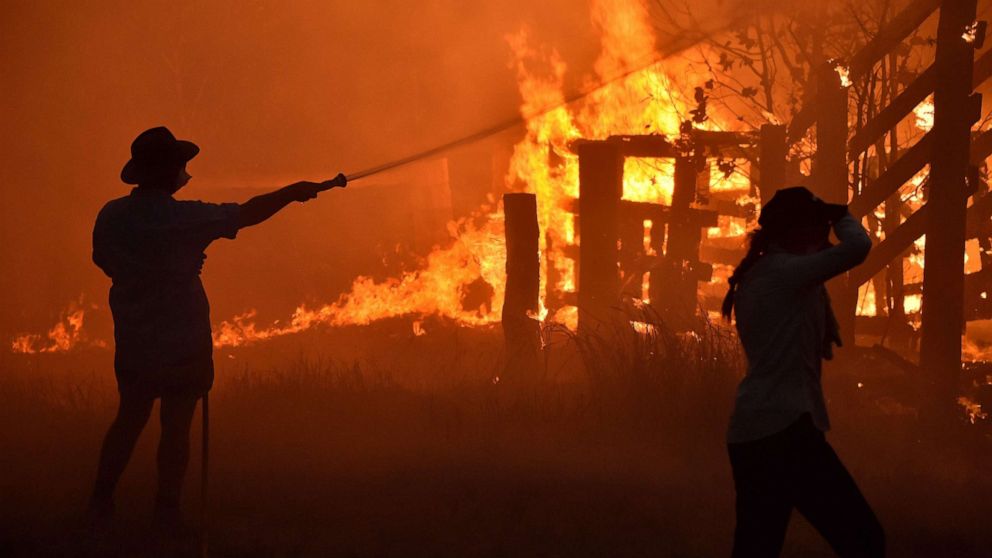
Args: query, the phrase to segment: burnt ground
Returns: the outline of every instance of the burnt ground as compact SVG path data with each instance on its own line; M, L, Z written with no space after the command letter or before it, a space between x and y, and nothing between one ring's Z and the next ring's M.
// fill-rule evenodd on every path
M432 324L424 338L373 328L314 333L238 351L218 351L218 381L212 395L212 464L210 512L210 555L237 557L290 556L665 556L729 556L733 519L733 487L722 438L738 370L735 364L706 366L688 352L644 368L589 371L564 339L540 379L520 385L505 376L493 383L501 358L499 331L469 331ZM81 520L103 430L113 416L114 395L107 351L0 359L0 554L7 556L195 556L195 537L162 542L149 527L157 427L153 419L119 488L118 519L109 531L95 535L83 529ZM992 480L987 471L992 445L988 426L964 422L927 434L913 407L885 388L906 381L882 362L863 360L830 370L825 380L835 430L828 436L871 502L886 529L892 557L982 556L992 549L992 533L987 529ZM800 516L794 514L783 556L831 556L831 551ZM197 525L199 453L195 442L186 498L191 525Z

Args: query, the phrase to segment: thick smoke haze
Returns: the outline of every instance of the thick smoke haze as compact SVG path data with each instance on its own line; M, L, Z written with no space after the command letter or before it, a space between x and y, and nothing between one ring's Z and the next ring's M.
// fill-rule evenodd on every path
M57 317L61 307L82 295L103 306L108 282L89 261L91 225L102 203L129 191L117 178L134 135L149 127L165 123L179 136L197 141L203 151L188 169L195 178L180 197L216 199L233 188L275 186L294 180L328 177L339 171L351 172L437 144L515 115L520 102L504 36L527 25L536 43L553 44L580 75L597 48L585 2L466 2L442 1L412 2L92 2L80 5L57 2L4 2L0 40L3 86L0 91L3 120L0 227L0 285L1 333L45 330ZM244 293L269 294L273 278L280 289L292 289L306 270L274 268L249 249L226 244L212 248L204 279L216 300L214 313L243 310L246 302L227 304L228 280L235 278ZM260 235L285 234L289 250L322 247L323 253L297 253L296 261L332 265L340 246L357 245L369 253L376 247L353 236L362 230L315 222L314 215L333 216L337 198L290 210L268 231L244 231L247 246ZM357 216L374 232L381 215ZM306 218L311 223L294 231L293 220ZM368 253L365 268L382 256ZM339 291L353 278L341 276ZM374 271L352 267L347 273Z
M556 49L567 66L566 90L582 90L600 46L587 1L459 1L285 2L216 0L211 2L5 2L0 27L0 103L5 133L0 139L2 207L0 217L0 333L5 340L17 333L46 331L69 302L80 298L104 306L108 281L89 261L91 224L102 204L129 191L117 178L132 139L140 130L164 124L203 149L188 168L195 179L178 197L240 202L263 188L355 171L440 144L518 115L520 100L506 37L526 27L531 45ZM242 242L219 244L210 250L204 276L217 321L253 307L283 316L300 301L332 301L359 274L385 273L382 257L398 245L423 249L439 239L426 234L410 239L409 217L376 211L381 203L412 195L414 205L433 203L404 188L412 179L408 168L399 170L374 192L343 192L279 216L263 229L242 231ZM692 27L700 33L734 16L736 3L711 0L693 5L694 15L711 15ZM658 23L659 51L667 52L695 39L665 32L665 3L649 3ZM109 333L109 316L103 311L92 318L105 320L98 330ZM441 229L450 215L435 215L430 227Z

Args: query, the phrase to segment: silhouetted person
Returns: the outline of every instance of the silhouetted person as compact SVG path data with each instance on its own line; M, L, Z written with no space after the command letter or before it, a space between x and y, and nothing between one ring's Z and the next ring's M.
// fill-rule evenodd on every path
M748 370L739 387L728 433L728 447L736 489L736 523L733 556L739 558L777 557L781 551L792 509L796 509L818 530L841 557L879 557L884 555L884 534L877 518L824 436L830 427L821 386L821 359L832 359L832 344L840 345L839 331L823 282L860 264L866 257L872 245L865 231L844 205L825 204L802 186L779 190L760 212L759 229L753 232L748 253L733 273L722 311L726 318L735 312L738 332L747 357ZM840 243L831 247L828 237L831 225Z
M165 126L145 130L131 143L131 158L120 173L124 183L137 185L129 195L108 202L98 214L93 234L93 261L111 278L110 303L115 329L115 370L120 398L119 409L103 443L90 511L105 519L113 513L113 492L152 410L154 399L160 398L161 437L158 448L158 488L155 504L155 520L168 525L178 525L181 488L189 457L189 432L197 400L211 388L213 380L212 341L208 301L199 276L208 244L219 238L234 239L239 229L263 222L291 202L313 199L323 190L347 185L344 175L323 183L299 182L256 197L243 204L175 200L172 195L191 180L185 164L200 151L192 142L177 140Z

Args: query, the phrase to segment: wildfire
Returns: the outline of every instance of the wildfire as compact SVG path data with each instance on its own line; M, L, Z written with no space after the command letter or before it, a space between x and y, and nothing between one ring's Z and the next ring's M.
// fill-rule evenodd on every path
M964 30L961 36L964 41L969 44L974 44L977 40L979 31L980 23L977 21L972 21Z
M578 138L601 139L620 134L657 134L676 139L698 100L686 95L704 83L708 77L679 60L656 61L654 28L644 0L592 0L590 13L600 36L600 52L585 85L605 84L578 102L566 103L565 78L569 69L557 51L533 44L526 29L506 37L521 98L521 112L526 121L525 135L514 147L505 179L506 190L531 192L537 195L541 261L541 302L535 319L550 320L575 328L578 310L573 306L557 307L550 316L545 298L549 280L555 281L551 289L565 294L576 290L576 267L569 250L578 243L575 216L570 210L578 194L578 159L571 146ZM364 325L378 320L411 315L414 336L425 335L423 316L440 316L466 326L488 326L500 320L505 284L504 215L496 201L471 219L449 224L449 241L425 256L418 269L381 282L360 276L338 300L315 306L298 305L289 318L260 327L253 309L221 322L215 327L214 344L218 347L230 347L296 333L318 326ZM670 205L674 184L674 165L670 159L628 158L624 163L623 199ZM12 341L13 351L21 353L66 351L82 342L83 308L72 306L46 335L21 335ZM710 172L709 191L727 194L740 205L760 205L750 190L749 178L729 160ZM717 226L705 230L707 240L719 239L722 246L745 245L749 222L741 217L720 216ZM695 125L706 130L734 130L742 126L733 115L723 115L711 105L706 120ZM927 170L923 170L902 189L904 201L914 209L923 204L920 194ZM928 132L933 126L933 96L914 109L915 127ZM907 277L922 275L924 238L918 239L915 250L905 260ZM863 285L858 313L871 316L877 313L871 283ZM732 267L715 263L707 293L724 285ZM904 311L912 315L919 314L921 298L917 292L904 296ZM643 221L645 254L657 255L651 244L651 229L665 224ZM835 69L846 86L850 84L849 69L839 64ZM642 283L642 299L647 300L647 276ZM780 122L773 114L767 113L768 122Z
M982 406L969 398L961 395L957 400L958 404L963 408L967 415L972 425L979 421L988 419L988 413L982 411Z
M933 99L932 94L913 109L916 127L925 132L929 132L934 127L934 119L935 109Z
M312 309L302 305L296 308L288 323L276 323L266 328L257 328L254 309L223 322L215 328L214 343L215 347L235 346L303 331L317 325L341 326L348 325L365 325L377 320L406 315L436 315L449 318L461 324L477 326L499 321L503 300L505 256L505 243L503 239L503 214L497 210L484 225L477 227L468 220L450 227L453 238L451 246L433 251L427 258L422 269L378 283L367 277L359 277L353 282L350 292L342 296L337 302ZM475 285L488 296L476 297L467 296ZM485 299L479 306L466 308L466 299ZM424 335L426 331L414 324L414 335Z
M22 334L15 337L11 343L11 348L14 353L27 354L66 352L86 342L92 346L103 347L107 344L100 340L87 341L83 328L86 309L96 309L95 305L84 305L82 299L72 303L61 313L59 320L46 334Z
M985 344L981 345L966 336L963 338L962 349L962 360L967 362L986 361L992 360L992 346Z
M566 247L576 244L575 217L565 208L578 196L578 160L570 145L579 138L602 139L611 135L655 133L676 136L692 105L680 92L693 90L696 83L680 83L674 77L681 69L671 62L643 65L656 58L654 32L646 6L639 0L595 0L592 4L592 18L601 36L601 50L588 83L608 83L580 102L567 105L564 84L567 66L556 51L533 46L525 29L507 37L522 99L521 110L526 119L526 135L514 148L506 179L507 190L537 193L542 261L541 292L545 294L547 277L558 277L555 289L564 293L576 290L575 261L565 256ZM440 315L469 326L487 325L499 321L504 289L505 247L502 212L498 206L475 225L468 222L452 226L451 246L436 249L425 259L422 269L379 283L363 276L355 280L350 291L336 302L316 308L298 307L288 322L258 328L252 311L220 323L215 335L215 346L232 346L302 331L316 325L359 325L399 315ZM666 204L671 202L674 170L671 161L632 158L625 162L624 199ZM718 173L711 178L711 190L740 190L741 196L747 196L748 180L740 172ZM463 294L474 285L489 291L488 303L465 309ZM709 236L740 236L743 243L744 224L730 223L710 231ZM564 306L550 318L574 328L578 311L574 307ZM702 128L726 129L716 114ZM543 296L537 317L544 320L548 315Z
M834 68L834 70L839 76L842 87L850 87L853 83L850 79L850 68L842 64L837 64Z
M515 146L507 179L508 186L537 194L542 253L549 254L543 263L542 278L552 275L558 278L557 289L564 292L574 291L576 283L574 261L565 255L565 248L576 243L574 216L565 210L578 195L578 159L569 146L576 138L604 139L612 135L652 133L676 138L693 105L683 94L703 82L693 83L678 61L658 62L636 70L654 57L655 38L646 7L642 2L627 0L598 0L593 3L593 21L600 30L601 53L594 66L596 82L607 84L581 102L528 120L526 137ZM541 53L529 44L525 31L507 38L512 50L525 115L533 108L549 103L559 103L565 98L563 84L566 67L556 52ZM624 161L623 200L670 204L674 187L674 163L669 159L629 158ZM743 174L735 171L711 174L710 187L711 191L737 191L742 198L748 195L749 182ZM708 230L708 236L739 237L743 246L745 229L744 223L722 220L719 227ZM699 126L705 129L733 129L732 118L721 119L717 113ZM553 319L574 328L576 312L574 307L565 306L557 311ZM651 227L664 225L645 222L645 236L649 236ZM616 75L626 75L622 80L610 81Z

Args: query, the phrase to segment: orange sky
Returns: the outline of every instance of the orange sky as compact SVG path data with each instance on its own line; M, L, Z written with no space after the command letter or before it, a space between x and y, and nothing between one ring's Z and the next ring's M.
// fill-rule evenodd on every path
M597 48L585 2L490 1L465 3L457 0L293 2L216 0L211 2L29 2L4 2L0 19L0 109L3 117L0 233L0 334L46 330L66 303L81 296L103 305L109 281L89 262L91 224L102 203L129 191L117 178L133 137L145 128L164 123L201 146L202 153L189 167L195 178L183 196L211 198L211 190L248 184L256 186L357 170L441 142L515 115L520 101L504 36L527 23L540 43L554 44L577 69L590 61ZM240 278L245 293L263 292L273 277L285 276L288 290L312 270L284 269L285 261L270 264L239 245L239 258L224 258L230 246L214 247L204 277L215 303L226 287L211 277ZM324 266L333 265L336 244L361 244L361 238L336 239L334 226L327 224ZM320 210L296 208L275 227L292 240L294 216ZM307 254L290 261L320 261L324 254ZM311 221L300 234L323 233Z

